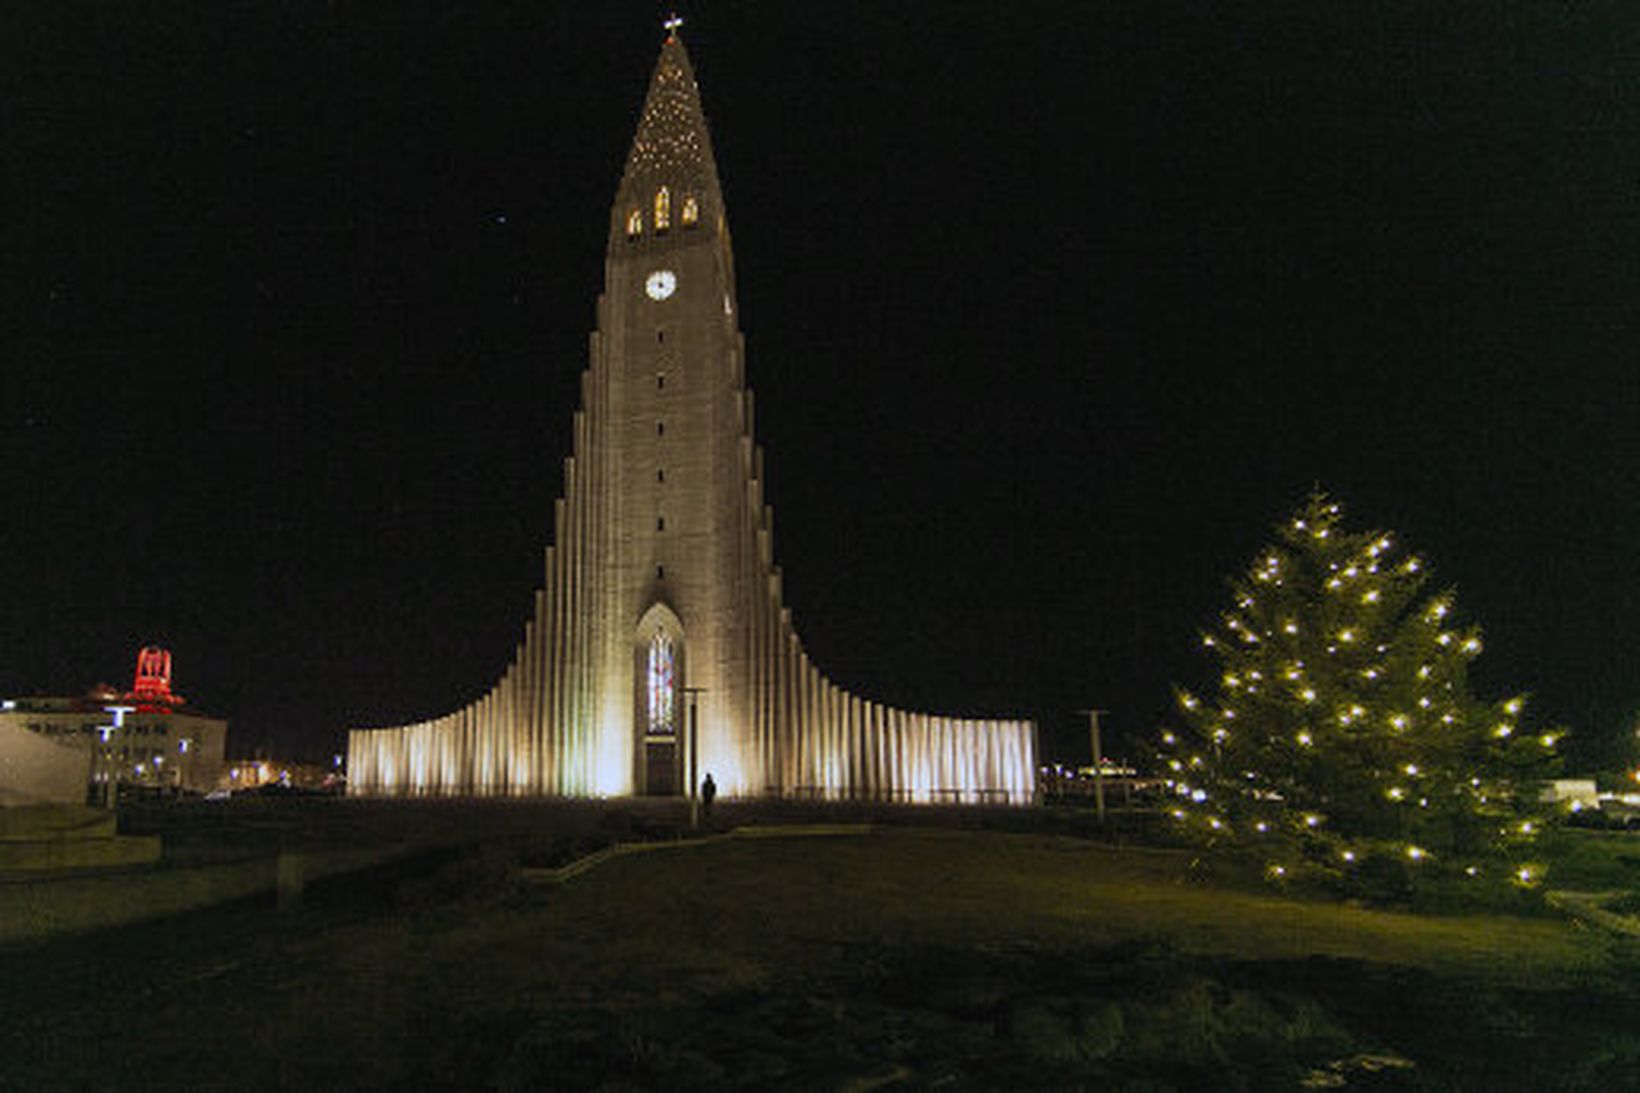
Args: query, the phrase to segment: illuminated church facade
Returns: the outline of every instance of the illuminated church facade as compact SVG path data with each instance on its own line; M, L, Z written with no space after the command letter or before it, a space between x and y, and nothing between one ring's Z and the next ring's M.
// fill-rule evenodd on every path
M611 214L605 274L573 436L541 589L512 663L487 694L463 709L419 724L351 731L348 746L349 792L360 795L573 796L676 795L709 772L723 796L1026 804L1034 798L1037 732L1030 721L947 717L899 710L849 694L822 675L806 654L785 605L772 545L772 512L764 501L763 453L753 440L753 396L746 386L730 238L717 171L692 66L674 28L662 47Z

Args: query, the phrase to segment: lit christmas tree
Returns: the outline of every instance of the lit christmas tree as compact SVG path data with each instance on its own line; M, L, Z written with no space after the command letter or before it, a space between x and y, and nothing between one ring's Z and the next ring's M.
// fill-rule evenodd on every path
M1398 552L1392 536L1381 532L1352 533L1343 528L1339 506L1318 493L1278 531L1278 543L1262 552L1244 577L1231 582L1233 605L1201 640L1219 663L1219 680L1200 694L1178 690L1180 727L1162 734L1163 758L1175 797L1169 811L1187 835L1208 845L1258 853L1272 879L1322 873L1355 890L1443 875L1537 883L1543 872L1531 849L1546 820L1539 784L1553 769L1560 732L1530 732L1522 725L1524 695L1487 703L1469 693L1468 666L1483 646L1478 628L1456 622L1451 592L1426 595L1427 568L1417 556Z

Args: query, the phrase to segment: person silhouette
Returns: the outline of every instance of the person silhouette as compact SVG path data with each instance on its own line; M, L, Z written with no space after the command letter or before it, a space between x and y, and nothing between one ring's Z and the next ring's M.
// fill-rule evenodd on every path
M709 771L702 782L701 793L704 815L710 815L717 788L712 775Z

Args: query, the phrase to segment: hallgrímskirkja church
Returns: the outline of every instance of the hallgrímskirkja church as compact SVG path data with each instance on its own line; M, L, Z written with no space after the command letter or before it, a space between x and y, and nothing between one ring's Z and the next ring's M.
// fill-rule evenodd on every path
M681 794L709 771L723 796L1028 804L1034 794L1037 748L1035 725L1028 721L975 720L901 711L856 697L832 683L810 662L793 627L772 553L772 512L764 501L763 454L754 441L752 396L746 385L729 231L714 157L691 65L674 25L661 50L611 214L605 274L561 497L534 612L509 668L488 693L464 709L419 724L351 731L347 750L351 794L363 795L596 797Z

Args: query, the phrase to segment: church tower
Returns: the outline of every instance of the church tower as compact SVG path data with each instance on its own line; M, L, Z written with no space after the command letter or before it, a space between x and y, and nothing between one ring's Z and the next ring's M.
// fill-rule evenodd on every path
M753 599L746 581L749 559L738 556L750 519L741 441L750 441L749 397L745 391L728 228L719 181L696 82L682 43L674 31L662 46L611 214L605 281L593 354L613 373L621 409L611 443L621 505L616 534L620 591L617 616L634 619L634 784L641 792L677 792L685 763L688 704L679 686L686 680L694 696L700 750L715 757L728 745L727 726L749 715L744 646Z
M679 795L709 771L724 795L1027 803L1035 790L1036 740L1031 722L950 718L900 711L850 695L825 679L804 653L782 598L744 362L727 216L698 86L674 22L661 49L610 215L604 278L565 478L533 618L506 674L486 695L463 710L417 725L349 733L350 792L360 794L531 795Z

